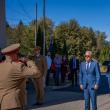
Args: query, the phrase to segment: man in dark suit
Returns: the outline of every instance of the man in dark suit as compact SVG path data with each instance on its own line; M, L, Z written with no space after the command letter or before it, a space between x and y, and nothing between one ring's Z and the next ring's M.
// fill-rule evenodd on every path
M91 100L92 106L92 110L97 110L97 103L96 99L97 101L96 93L99 86L100 77L100 73L99 66L97 61L92 60L92 52L90 51L86 51L85 56L85 61L81 63L80 68L79 79L80 89L84 91L85 105L85 110L90 110L90 98Z
M70 60L70 71L71 71L70 75L71 73L70 77L72 78L70 78L72 81L72 85L78 86L77 85L77 77L79 66L79 61L76 57L74 54Z

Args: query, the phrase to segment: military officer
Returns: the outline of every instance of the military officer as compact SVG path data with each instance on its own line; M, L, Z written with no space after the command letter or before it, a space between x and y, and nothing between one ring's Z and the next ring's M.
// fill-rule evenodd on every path
M34 82L36 93L36 98L37 102L33 105L42 105L44 102L44 85L45 81L44 80L46 75L47 69L47 65L46 58L40 54L41 49L38 45L35 49L35 55L36 53L35 58L35 63L40 71L42 75L41 76L38 80L38 78L34 78L33 82Z
M3 60L0 64L0 110L23 110L25 104L24 103L26 102L23 102L25 97L25 89L24 85L25 85L26 78L34 76L33 77L39 78L40 76L40 72L37 67L34 63L35 62L33 62L29 60L27 62L27 66L24 65L24 63L20 62L18 56L19 51L20 47L20 44L13 44L9 46L2 50L2 53L6 55L6 59L7 59L7 55L9 60Z

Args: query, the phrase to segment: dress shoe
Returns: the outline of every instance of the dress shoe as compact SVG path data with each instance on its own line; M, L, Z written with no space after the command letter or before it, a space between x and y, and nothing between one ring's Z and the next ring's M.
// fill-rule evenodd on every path
M37 106L38 105L39 106L45 104L42 102L38 102L34 104L33 105L33 106Z

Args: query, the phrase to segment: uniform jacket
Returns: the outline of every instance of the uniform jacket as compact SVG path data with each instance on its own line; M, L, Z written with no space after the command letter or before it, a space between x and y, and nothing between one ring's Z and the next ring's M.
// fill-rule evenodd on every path
M40 55L39 57L35 57L35 63L42 74L42 76L45 76L47 71L47 65L46 58L44 56Z
M21 102L22 103L20 99L21 93L21 88L23 88L24 82L26 79L27 78L32 76L35 77L39 77L40 73L41 74L37 67L35 65L32 61L28 61L27 64L27 66L24 66L24 64L20 62L9 62L5 61L5 62L0 63L0 110L11 109L19 107L23 107L22 106Z

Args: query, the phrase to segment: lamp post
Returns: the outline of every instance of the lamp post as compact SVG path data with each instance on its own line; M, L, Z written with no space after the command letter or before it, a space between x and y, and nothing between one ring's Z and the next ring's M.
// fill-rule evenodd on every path
M5 12L5 0L0 0L0 47L3 48L6 46L6 40L7 42L6 33L6 25Z

